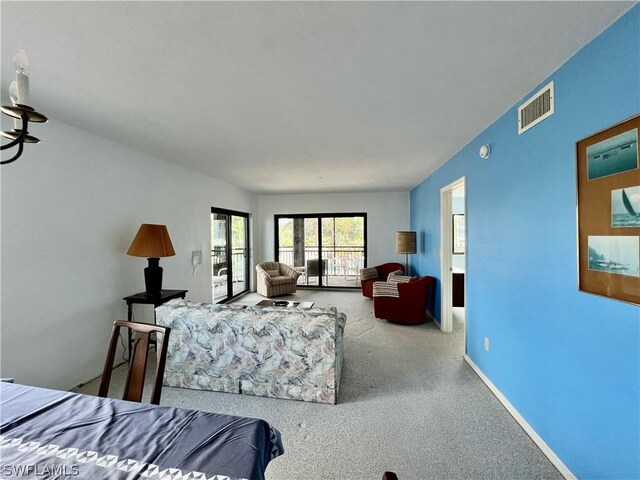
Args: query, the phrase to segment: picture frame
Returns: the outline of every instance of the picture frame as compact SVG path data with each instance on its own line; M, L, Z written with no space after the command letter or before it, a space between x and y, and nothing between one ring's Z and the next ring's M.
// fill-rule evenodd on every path
M453 214L452 217L453 232L452 243L452 252L455 256L455 254L465 254L466 241L465 222L465 214Z
M640 305L640 158L638 146L640 131L640 114L576 142L578 290L634 304Z

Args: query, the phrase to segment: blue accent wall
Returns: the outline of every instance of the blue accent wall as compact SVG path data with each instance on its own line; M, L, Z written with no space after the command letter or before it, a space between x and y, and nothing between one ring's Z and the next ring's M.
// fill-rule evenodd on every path
M555 114L519 137L517 130L518 103L410 193L411 228L419 234L419 251L411 261L415 273L440 277L440 189L461 177L466 176L467 198L467 354L578 478L640 478L640 307L577 291L576 202L576 141L640 113L640 5L635 6L533 90L532 94L553 79L555 88ZM491 156L485 161L477 153L483 143L491 144ZM490 337L491 351L483 351L483 337ZM434 314L440 318L439 290Z

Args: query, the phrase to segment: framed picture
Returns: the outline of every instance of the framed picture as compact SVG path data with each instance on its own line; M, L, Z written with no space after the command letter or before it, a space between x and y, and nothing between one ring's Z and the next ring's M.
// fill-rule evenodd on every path
M579 290L640 305L640 159L638 151L638 138L640 130L640 114L577 142L577 210L578 232L578 276Z
M465 214L452 214L453 228L453 254L464 254L465 252L466 235L465 234Z

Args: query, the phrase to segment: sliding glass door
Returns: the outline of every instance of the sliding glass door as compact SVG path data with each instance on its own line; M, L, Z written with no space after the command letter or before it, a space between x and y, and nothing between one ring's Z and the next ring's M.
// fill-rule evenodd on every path
M342 214L276 215L274 220L276 225L275 252L276 261L288 264L300 272L298 286L359 288L359 270L366 265L366 213Z
M366 249L365 238L365 224L366 217L356 216L352 217L336 217L322 218L322 249L327 260L328 272L326 285L331 287L346 286L354 286L359 287L359 272L365 265L365 253Z
M249 269L249 236L248 213L212 208L211 219L211 248L212 270L212 295L214 303L224 302L242 293L248 291L250 274Z

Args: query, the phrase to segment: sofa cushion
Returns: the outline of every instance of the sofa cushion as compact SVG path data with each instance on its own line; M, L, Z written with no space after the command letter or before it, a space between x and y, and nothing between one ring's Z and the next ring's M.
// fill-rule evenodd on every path
M269 275L271 277L276 277L280 275L280 273L278 269L274 269L276 270L265 270Z

